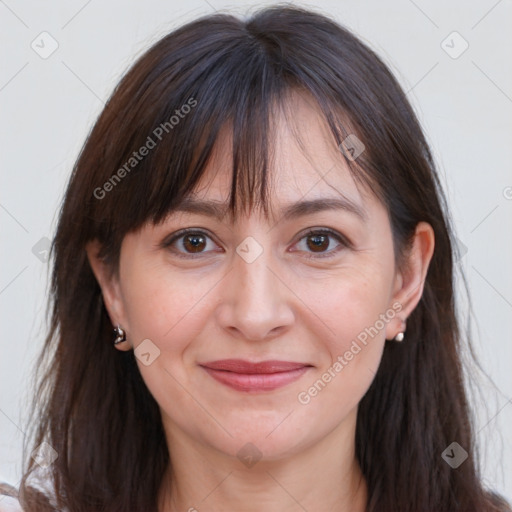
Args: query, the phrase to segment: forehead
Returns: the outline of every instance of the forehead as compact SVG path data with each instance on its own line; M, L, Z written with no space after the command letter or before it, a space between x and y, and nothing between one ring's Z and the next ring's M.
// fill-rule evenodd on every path
M342 209L350 211L362 221L367 220L368 210L376 199L368 190L355 181L321 113L309 97L294 92L281 108L275 109L273 113L273 132L269 139L271 147L268 172L269 204L270 216L275 219L284 206L301 201L312 203L321 199L328 199ZM210 159L203 175L192 193L183 200L183 211L195 211L199 201L210 201L216 203L215 212L222 215L222 204L226 213L232 182L232 128L226 124L220 132ZM314 212L315 206L309 205L309 211ZM214 213L210 207L208 215Z

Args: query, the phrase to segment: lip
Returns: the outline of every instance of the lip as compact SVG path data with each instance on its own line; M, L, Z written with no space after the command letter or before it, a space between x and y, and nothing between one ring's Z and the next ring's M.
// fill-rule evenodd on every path
M298 379L313 366L303 363L273 360L258 362L254 363L239 359L226 359L199 364L210 376L219 382L235 390L249 392L270 391L284 386Z

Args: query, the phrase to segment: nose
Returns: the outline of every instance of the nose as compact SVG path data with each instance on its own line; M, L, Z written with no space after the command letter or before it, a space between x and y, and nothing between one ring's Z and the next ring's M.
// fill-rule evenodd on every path
M284 280L273 267L278 267L272 260L272 255L270 250L265 249L254 261L248 262L236 252L233 258L233 266L225 278L222 299L217 310L217 319L221 327L240 339L255 341L262 341L270 339L282 334L293 324L294 317L291 301L293 294L283 281Z

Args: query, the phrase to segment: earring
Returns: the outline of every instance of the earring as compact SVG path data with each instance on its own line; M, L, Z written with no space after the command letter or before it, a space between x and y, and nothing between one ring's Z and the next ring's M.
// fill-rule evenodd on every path
M392 339L397 342L402 342L404 338L404 332L400 332Z
M115 340L114 341L114 345L116 345L126 340L126 335L124 330L118 325L114 328L114 333L116 336Z

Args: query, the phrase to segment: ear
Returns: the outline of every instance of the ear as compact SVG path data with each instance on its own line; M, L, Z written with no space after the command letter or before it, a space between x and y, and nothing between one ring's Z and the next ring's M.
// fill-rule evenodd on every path
M412 245L408 254L404 270L397 273L391 305L397 302L401 304L402 308L396 315L395 319L387 324L386 333L386 339L392 339L400 332L405 332L406 328L406 320L415 308L420 300L423 293L424 285L429 265L434 251L435 243L435 235L432 226L426 222L419 222L416 227Z
M104 261L98 256L101 246L98 240L92 240L86 246L86 252L92 270L101 289L104 303L113 327L119 325L126 330L127 325L119 281L117 276L110 272L110 269ZM123 342L115 345L117 349L125 351L131 348L127 342Z

